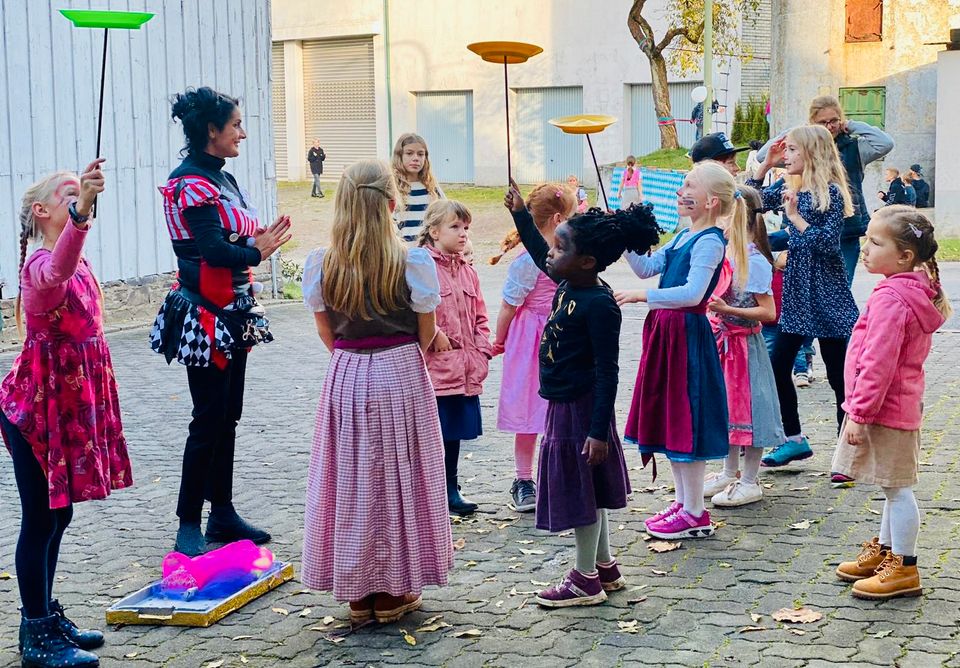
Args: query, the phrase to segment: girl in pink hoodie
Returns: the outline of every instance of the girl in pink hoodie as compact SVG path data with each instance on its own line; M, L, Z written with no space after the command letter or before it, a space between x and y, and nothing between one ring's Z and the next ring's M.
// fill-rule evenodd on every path
M912 207L896 205L879 210L870 221L862 251L864 267L871 273L885 275L877 285L853 329L845 360L845 399L843 406L846 415L831 469L866 483L879 484L886 495L879 536L865 542L856 560L841 563L836 572L841 580L853 582L854 597L881 600L902 596L917 596L922 593L916 554L920 517L912 487L917 483L924 384L923 365L932 346L932 335L952 313L949 302L941 287L935 254L938 248L931 222Z
M463 257L472 216L464 205L454 200L438 200L427 208L418 244L426 249L435 261L440 288L441 302L436 311L437 333L424 358L436 393L444 446L448 509L454 513L465 516L476 511L477 505L461 496L458 483L458 463L461 440L473 440L483 434L479 400L492 352L487 312L476 271Z

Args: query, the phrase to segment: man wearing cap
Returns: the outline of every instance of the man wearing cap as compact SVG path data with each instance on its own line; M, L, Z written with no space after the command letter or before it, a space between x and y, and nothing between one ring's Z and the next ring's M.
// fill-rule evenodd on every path
M735 147L722 131L705 135L694 144L688 155L694 164L707 160L712 160L718 162L728 170L732 176L736 177L740 170L736 160L736 154L740 152L750 150L750 146L740 147Z
M910 168L915 176L912 184L916 192L916 208L927 208L929 205L929 195L930 191L929 184L923 179L922 168L920 164L913 164Z

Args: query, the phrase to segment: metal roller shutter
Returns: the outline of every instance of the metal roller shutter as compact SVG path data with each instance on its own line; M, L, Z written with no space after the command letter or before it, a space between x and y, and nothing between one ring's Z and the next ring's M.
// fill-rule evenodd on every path
M547 122L551 118L582 113L582 87L555 87L551 88L526 88L516 89L515 104L511 104L512 122L512 135L516 138L513 145L514 178L520 183L531 184L547 181L564 181L571 173L582 179L584 140L581 136L566 134Z
M284 62L284 42L274 42L272 46L271 73L272 107L272 118L274 129L274 152L276 176L278 180L288 180L287 142L286 119L286 100Z
M630 86L631 116L631 152L638 157L660 149L660 133L653 101L652 84L635 84ZM695 105L691 98L691 93L694 88L701 86L703 82L677 82L668 84L672 114L678 121L676 125L680 146L689 148L695 142L695 126L688 122Z
M473 126L473 107L471 90L416 93L417 131L426 141L428 145L432 170L436 178L445 183L474 183Z
M319 138L327 157L324 163L324 176L339 177L346 166L358 160L376 158L376 118L374 82L373 42L371 37L353 39L303 41L303 65L305 120L305 144L302 151L304 158L313 138Z

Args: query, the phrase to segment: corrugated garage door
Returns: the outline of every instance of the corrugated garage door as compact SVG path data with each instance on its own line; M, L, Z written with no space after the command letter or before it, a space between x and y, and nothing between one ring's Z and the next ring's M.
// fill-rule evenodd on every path
M658 150L660 146L660 133L653 101L652 84L635 84L630 86L631 110L631 151L634 155L639 156ZM676 124L680 146L690 148L695 140L695 126L681 119L689 120L695 105L691 98L691 91L703 82L677 82L668 84L670 93L671 110L674 117L681 120Z
M288 180L286 116L286 100L284 70L284 43L275 41L272 45L271 76L272 100L272 118L274 129L274 152L276 176L278 180Z
M445 183L474 183L473 126L473 104L471 90L416 93L417 131L428 143L432 171L438 180Z
M582 179L584 140L581 136L565 134L547 122L551 118L582 113L582 87L554 87L550 88L526 88L516 89L516 94L511 102L514 178L520 183L532 184L547 181L564 181L571 173Z
M354 39L307 41L303 42L303 64L305 119L305 143L302 153L303 161L314 138L318 138L325 152L324 175L339 177L345 167L358 160L376 158L376 129L374 83L373 44L371 37Z

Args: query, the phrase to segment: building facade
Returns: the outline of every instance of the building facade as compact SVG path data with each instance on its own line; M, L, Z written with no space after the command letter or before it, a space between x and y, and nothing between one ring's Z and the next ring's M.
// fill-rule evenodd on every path
M98 201L98 215L85 250L100 280L130 279L174 270L175 260L162 216L162 203L157 188L178 163L183 142L182 129L170 119L170 96L188 86L206 85L239 97L248 139L241 145L241 155L227 165L251 196L264 219L277 209L271 116L269 0L206 0L202 3L177 0L100 0L96 9L143 10L156 15L138 31L114 30L110 31L101 155L105 158L106 189ZM19 204L25 188L43 175L59 169L80 170L95 157L98 101L103 31L75 28L57 11L62 8L90 9L88 0L4 0L0 5L0 29L6 41L0 52L0 134L0 275L7 287L4 296L16 291L19 254Z
M927 181L933 185L936 176L937 58L943 47L932 43L946 41L950 27L960 27L960 3L955 0L816 0L773 0L773 30L771 83L772 131L776 132L807 121L809 103L816 95L837 95L848 117L880 126L895 139L896 146L884 160L867 167L864 191L870 206L880 206L875 192L885 188L882 169L893 166L903 171L913 163L921 163Z
M572 173L591 184L597 181L585 140L565 135L546 122L552 117L581 113L603 113L618 117L618 122L593 139L600 163L620 161L628 154L642 155L659 148L659 132L652 102L649 64L627 29L630 0L612 0L588 5L574 0L492 0L479 3L454 3L443 0L394 1L386 0L352 0L348 3L307 0L274 0L272 6L277 170L279 179L302 180L309 174L305 156L312 139L318 138L326 153L325 174L335 179L346 165L360 158L389 158L395 138L410 130L426 137L435 171L441 181L493 185L505 181L506 153L503 67L483 61L465 48L476 41L513 40L536 43L544 53L509 69L512 153L515 176L524 183L563 178ZM671 80L671 98L682 145L693 143L694 129L687 121L694 105L689 92L703 81L700 74ZM724 112L717 117L716 126L728 129L740 91L740 64L735 58L729 65L719 64L714 78ZM649 2L649 16L658 34L664 33L662 3Z

